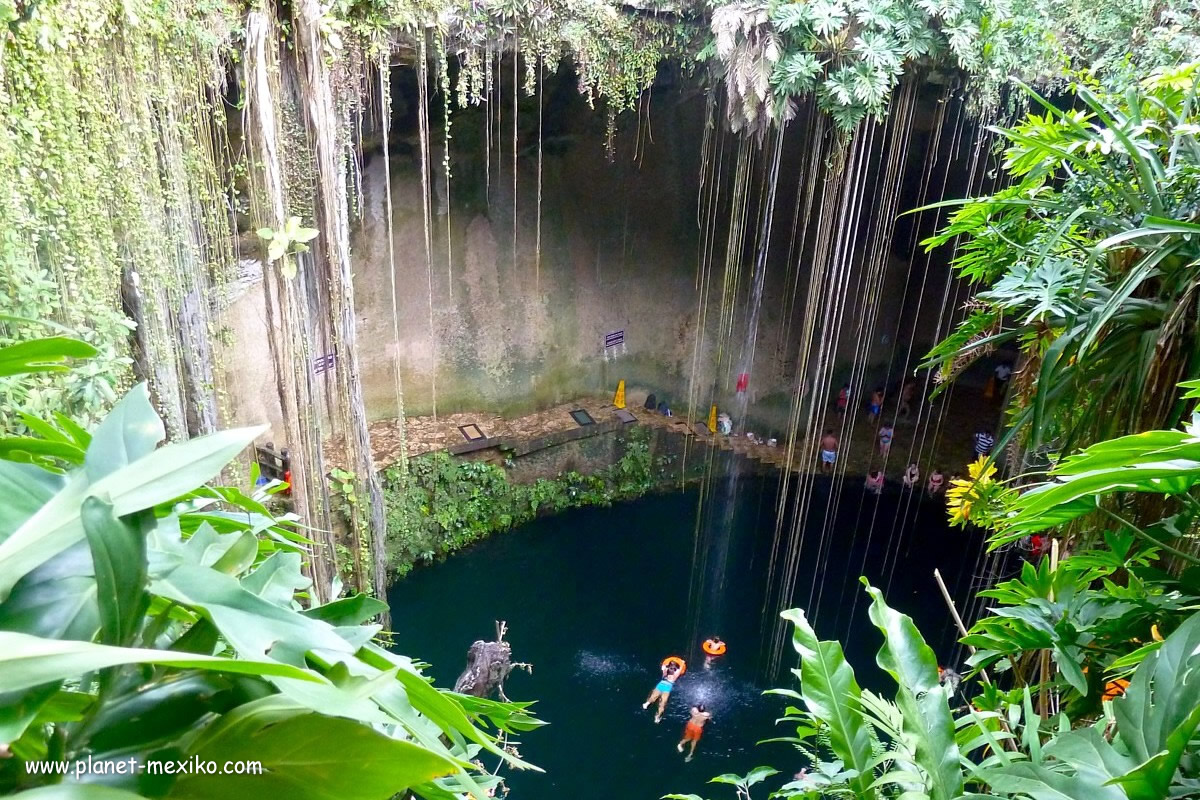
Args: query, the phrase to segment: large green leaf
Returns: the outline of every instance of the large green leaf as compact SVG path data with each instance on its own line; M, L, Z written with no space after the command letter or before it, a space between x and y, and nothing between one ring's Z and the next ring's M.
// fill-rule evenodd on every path
M831 748L847 767L859 773L849 783L859 798L875 797L875 791L871 786L873 775L870 763L873 754L871 737L862 715L861 700L862 691L857 682L852 668L846 661L840 644L835 641L820 641L800 608L783 611L781 616L793 624L793 647L801 658L799 671L801 697L808 711L825 726Z
M85 456L85 468L89 481L94 483L117 470L150 454L165 437L165 428L151 403L148 387L144 382L132 388L110 411L92 434L92 439Z
M1124 695L1113 701L1113 711L1119 725L1119 736L1141 765L1121 779L1122 783L1142 796L1165 796L1188 743L1200 725L1200 613L1192 615L1163 642L1161 647L1148 654L1136 670ZM1148 787L1143 795L1141 786Z
M79 448L71 444L32 437L18 436L0 437L0 459L16 462L37 464L52 469L57 461L74 462L80 454Z
M252 796L272 796L312 800L386 800L413 786L456 772L456 763L411 742L391 738L357 722L316 714L283 698L274 696L243 705L213 723L189 746L188 753L221 765L229 762L248 761L261 763L262 774L242 775L183 775L175 782L168 797L214 800Z
M119 645L128 644L141 624L146 605L145 589L147 573L146 540L142 531L130 520L119 520L113 516L112 506L94 497L88 497L83 504L81 518L92 556L100 614L102 642Z
M224 712L236 703L232 680L229 676L207 671L187 671L128 686L122 691L110 694L94 713L87 718L84 729L77 734L82 740L85 735L89 750L98 754L148 748L172 742L208 714ZM307 685L319 685L306 681Z
M362 593L339 599L326 604L305 609L302 613L308 617L325 621L333 625L348 625L359 624L387 610L387 603Z
M96 585L90 551L85 542L80 542L51 559L26 575L15 586L6 601L0 604L0 629L45 637L92 641L100 627Z
M49 501L66 483L66 478L29 464L0 461L0 496L5 500L0 505L0 543L5 540Z
M117 665L142 663L181 668L190 668L265 676L278 676L303 680L320 681L316 675L308 671L280 663L232 659L148 649L117 647L84 642L52 640L15 632L0 632L0 686L13 691L71 678Z
M356 648L339 635L333 627L319 620L308 618L288 608L282 608L248 590L235 578L207 567L185 562L151 582L151 592L197 610L213 624L241 657L257 659L267 657L280 662L302 667L310 650L324 651L327 660L353 657Z
M83 501L89 494L102 498L112 504L114 516L123 517L174 499L204 483L215 475L265 428L231 430L183 442L169 444L112 472L93 484L83 470L72 473L65 486L0 544L0 601L6 598L15 583L28 572L85 537L80 514ZM98 445L94 440L89 451Z
M1037 800L1126 800L1123 792L1116 787L1108 786L1091 776L1071 775L1055 771L1043 766L1027 762L1015 762L983 772L985 780L994 791L1008 796L1027 797Z
M1045 744L1043 752L1045 756L1067 764L1075 770L1080 779L1102 788L1097 790L1096 800L1103 798L1122 798L1120 788L1106 785L1135 768L1136 764L1130 757L1117 751L1104 737L1101 731L1092 726L1062 733ZM1131 794L1130 798L1137 798L1137 794Z
M277 552L268 557L253 572L241 579L241 583L246 590L277 606L291 607L296 591L308 588L312 582L301 573L301 556L296 552ZM364 620L355 619L347 623L336 622L326 619L331 625L356 624Z
M890 608L878 590L865 582L872 601L869 613L871 620L884 635L884 644L877 655L877 662L897 683L897 704L903 713L904 729L916 742L916 762L923 770L930 798L934 800L955 800L962 792L963 778L953 719L950 713L946 691L938 681L937 660L910 618Z
M40 372L61 371L68 369L64 362L71 358L91 358L99 352L91 345L80 340L68 337L47 337L0 347L0 377Z
M30 690L0 693L0 742L11 743L19 739L41 710L60 689L60 682L51 682Z

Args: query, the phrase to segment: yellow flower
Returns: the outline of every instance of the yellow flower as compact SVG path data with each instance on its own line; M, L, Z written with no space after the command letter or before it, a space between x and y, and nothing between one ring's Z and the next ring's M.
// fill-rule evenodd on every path
M989 481L996 474L997 469L994 463L985 456L980 456L976 461L969 465L968 469L970 477L974 480L979 481Z
M947 506L951 525L961 526L969 522L973 505L981 502L986 506L987 493L995 483L993 478L998 469L984 456L968 466L969 479L954 478L947 492Z

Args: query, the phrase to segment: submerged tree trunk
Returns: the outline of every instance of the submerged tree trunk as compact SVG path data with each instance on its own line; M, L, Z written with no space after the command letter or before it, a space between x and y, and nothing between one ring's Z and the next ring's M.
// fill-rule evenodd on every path
M485 698L495 693L501 700L508 701L504 691L504 682L515 668L522 668L528 671L533 671L531 665L524 663L512 663L511 645L504 640L507 630L507 622L497 621L497 641L476 640L470 647L467 654L467 665L456 681L454 687L455 692Z
M328 288L338 388L337 404L346 448L347 467L355 473L361 486L365 508L372 559L371 572L374 594L386 601L386 581L384 553L385 521L382 487L374 468L357 356L354 292L350 254L344 129L336 115L333 89L324 55L321 28L322 9L316 0L302 0L296 11L296 48L302 72L300 84L305 116L315 149L317 227L320 232L317 261L324 269ZM352 549L358 558L358 532L361 523L356 520Z

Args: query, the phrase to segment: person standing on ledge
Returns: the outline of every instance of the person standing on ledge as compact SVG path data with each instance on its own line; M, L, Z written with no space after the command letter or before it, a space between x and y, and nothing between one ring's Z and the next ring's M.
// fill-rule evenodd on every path
M995 443L995 438L988 430L980 428L974 435L974 450L976 457L984 457L990 455Z
M888 456L894 435L894 429L892 425L888 424L881 427L878 434L879 451L882 457L886 458Z
M677 751L682 753L686 744L690 744L690 750L684 761L690 762L694 756L695 750L703 732L704 725L712 718L712 714L707 711L704 704L699 704L690 710L691 716L685 727L683 737L677 745Z
M1012 367L1006 362L1001 362L994 368L995 390L996 397L1003 397L1003 393L1012 375Z
M875 389L871 395L868 407L868 415L870 420L874 422L879 420L884 402L884 394L883 387L881 386Z
M836 460L838 447L838 439L831 429L825 431L824 435L821 441L821 468L822 472L833 472Z

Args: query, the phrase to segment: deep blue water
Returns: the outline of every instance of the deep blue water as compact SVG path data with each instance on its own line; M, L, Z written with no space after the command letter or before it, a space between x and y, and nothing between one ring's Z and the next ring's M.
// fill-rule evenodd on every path
M874 661L881 638L869 622L858 576L864 573L887 593L890 604L913 616L945 664L954 657L954 636L931 573L937 565L961 597L969 587L978 547L973 535L946 527L942 505L890 487L881 498L863 494L857 483L845 486L825 522L831 485L820 478L806 520L795 592L788 599L766 589L774 535L778 478L743 478L732 513L727 513L718 480L704 511L700 550L695 550L698 491L653 496L607 508L583 509L545 518L486 541L435 566L419 570L392 588L391 599L397 650L430 663L439 685L452 686L472 640L493 637L495 619L507 620L515 660L533 663L533 675L515 672L506 686L510 698L537 700L536 712L551 725L524 736L520 753L546 773L508 774L512 800L651 800L669 792L694 792L716 799L732 793L706 783L712 776L768 764L792 773L803 763L787 745L755 745L760 740L791 732L774 727L785 701L761 694L770 685L792 685L785 668L796 665L794 655L784 660L782 676L768 672L763 623L785 605L807 607L820 636L841 639L862 684L891 692ZM658 677L658 663L669 654L683 654L690 666L673 694L662 725L639 707ZM689 705L704 701L714 714L691 764L675 751ZM701 668L700 640L718 632L729 645L729 654L709 673ZM693 561L704 564L694 575Z

